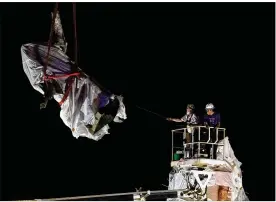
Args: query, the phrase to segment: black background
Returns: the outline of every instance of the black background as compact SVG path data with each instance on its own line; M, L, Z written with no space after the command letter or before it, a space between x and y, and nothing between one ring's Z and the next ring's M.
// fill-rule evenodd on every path
M221 115L223 125L226 129L236 156L243 164L244 187L251 200L274 200L274 99L274 13L275 3L77 3L77 18L80 66L85 72L93 76L105 87L116 93L124 95L128 118L123 124L111 124L111 133L98 142L82 138L75 139L59 117L59 108L56 102L52 101L46 110L40 111L39 106L41 95L33 89L23 71L20 48L23 43L48 41L50 27L50 13L54 7L54 3L10 3L1 5L3 15L2 20L2 84L2 200L12 200L57 197L134 191L138 187L151 190L166 189L162 184L168 184L168 176L170 169L171 141L170 130L176 128L178 124L167 122L159 117L138 109L135 104L169 117L181 117L185 112L186 104L195 103L198 115L203 115L205 105L209 102L214 103ZM69 55L73 56L73 27L71 3L60 3L60 9L65 36L69 43Z

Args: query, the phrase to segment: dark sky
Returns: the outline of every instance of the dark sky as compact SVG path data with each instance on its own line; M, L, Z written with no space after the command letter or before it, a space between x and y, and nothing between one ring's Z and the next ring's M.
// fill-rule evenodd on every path
M179 127L160 118L136 108L135 104L169 117L182 117L188 103L195 103L198 115L203 115L205 105L209 102L214 103L222 118L222 125L227 128L227 134L237 157L243 164L244 186L250 200L274 200L274 153L274 53L275 3L102 3L77 3L78 40L79 44L80 66L85 72L93 76L105 87L116 93L124 95L128 118L123 124L111 124L111 133L98 142L83 138L75 139L59 117L59 108L56 102L52 100L46 110L40 111L39 106L42 96L32 88L23 70L20 52L20 47L23 43L48 41L50 25L50 13L54 7L54 3L10 3L2 6L2 66L1 70L2 100L2 200L13 200L71 196L135 191L139 186L149 190L167 189L160 184L166 184L170 170L171 141L170 130ZM60 11L66 37L69 43L69 55L73 53L73 36L72 5L68 3L60 3Z

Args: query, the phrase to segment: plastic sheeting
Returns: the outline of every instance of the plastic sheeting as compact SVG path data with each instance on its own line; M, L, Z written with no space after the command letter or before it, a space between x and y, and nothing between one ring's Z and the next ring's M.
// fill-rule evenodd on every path
M227 161L230 165L235 166L237 166L239 169L242 164L241 165L241 161L240 163L236 157L235 158L234 152L230 144L228 136L227 138L226 136L223 140L219 141L218 145L219 144L224 144L224 146L218 146L217 151L217 160L223 160Z
M215 181L216 185L222 186L231 187L233 186L232 181L232 173L226 172L216 171L215 174L215 179L216 179Z
M237 159L231 146L228 137L225 137L224 139L219 142L219 144L224 144L224 146L218 146L217 151L217 159L220 160L224 160L226 161L232 166L233 170L231 173L232 185L232 197L231 195L232 200L237 201L247 201L249 200L244 191L242 183L242 172L240 166L241 168L242 163Z
M207 192L206 195L207 193L207 198L213 201L218 201L218 196L219 186L215 185L214 186L210 186L207 188Z
M100 88L86 76L83 76L78 78L74 79L71 90L66 100L61 106L60 116L66 126L70 128L74 137L84 137L95 140L100 140L104 135L108 134L109 125L105 124L102 128L94 132L87 126L93 126L97 121L95 116L102 116L99 113L99 105L95 104L95 100L97 100L102 92ZM29 43L22 45L21 52L24 71L34 89L43 94L45 93L43 89L43 67L46 60L47 50L48 49L47 45ZM57 76L66 75L72 73L71 70L74 64L70 59L59 47L53 46L50 50L50 55L46 73L50 76L52 75ZM59 87L54 89L53 98L58 102L62 101L66 88L66 78L60 78L49 81ZM119 104L117 112L113 120L115 122L121 122L127 118L123 101L123 97L119 96L114 96L106 95L109 97L109 101L116 99Z
M228 137L218 143L224 143L224 149L222 146L218 146L217 151L217 160L224 160L228 162L233 167L232 172L228 172L214 171L213 172L215 173L210 180L207 185L207 187L222 186L229 187L231 192L231 201L247 201L249 200L244 191L242 184L242 174L240 168L241 164L235 156L229 141ZM189 168L177 168L175 166L173 172L170 173L169 178L169 190L180 189L186 189L188 182L183 171ZM190 179L190 183L194 183L194 179L192 176ZM206 171L212 171L207 165ZM209 195L211 194L213 193L209 193Z

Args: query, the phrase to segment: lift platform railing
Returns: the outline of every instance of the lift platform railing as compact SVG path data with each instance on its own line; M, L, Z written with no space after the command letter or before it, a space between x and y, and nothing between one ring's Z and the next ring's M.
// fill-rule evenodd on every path
M211 149L210 151L206 153L207 152L203 153L208 155L210 159L214 159L212 154L214 153L215 146L220 146L224 147L224 143L218 144L219 141L224 139L225 137L225 133L226 129L224 128L218 128L202 126L194 126L187 128L183 128L172 130L172 160L174 160L175 149L179 150L175 153L180 153L184 155L183 157L184 159L191 158L201 158L203 154L201 151L202 146L209 145L211 145ZM174 137L177 133L178 134L182 135L182 138L183 146L179 147L175 147L174 141ZM215 130L215 141L211 142L211 130ZM183 141L187 138L188 130L190 130L191 140L190 142ZM196 145L197 147L197 152L194 152ZM186 151L187 148L189 148L189 152ZM197 137L197 141L195 141L196 136ZM223 153L223 160L224 158L224 151ZM222 132L222 135L218 135L221 134Z

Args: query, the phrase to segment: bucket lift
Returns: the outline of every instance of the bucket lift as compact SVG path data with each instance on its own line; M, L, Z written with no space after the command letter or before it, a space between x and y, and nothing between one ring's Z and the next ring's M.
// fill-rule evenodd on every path
M194 126L190 132L190 142L186 142L188 133L188 129L184 128L172 130L172 157L171 166L173 170L170 174L169 190L180 189L184 189L181 196L180 196L171 200L193 200L197 201L206 200L235 200L236 196L235 186L231 182L235 178L233 174L239 165L235 165L232 160L229 161L229 154L230 145L228 141L228 137L225 137L226 128L215 128L215 139L212 140L211 135L211 130L214 130L212 127L207 128L204 126ZM210 199L210 195L208 198L208 187L216 186L217 181L220 175L226 176L227 180L227 191L223 193L225 198L219 196L223 191L217 193L218 198L214 199ZM177 145L177 143L181 143L181 145ZM204 149L208 146L208 150ZM214 152L217 154L214 156ZM226 153L228 156L225 156Z
M248 199L242 186L242 176L240 168L241 164L235 157L227 137L225 137L226 128L217 128L215 141L211 142L211 127L208 131L204 126L195 126L192 135L191 142L187 143L185 141L187 133L187 128L172 130L172 159L171 163L172 171L170 174L169 185L168 190L153 190L143 191L140 189L135 192L94 195L46 199L44 200L67 201L90 200L112 198L116 197L116 198L121 200L142 201L157 199L164 199L168 201L204 201L208 200L215 201L225 200L232 201L247 201ZM218 173L223 176L223 184L230 184L229 189L223 192L224 196L222 197L213 198L210 194L210 189L215 183ZM216 160L209 152L208 157L205 156L206 152L202 152L200 148L208 144L214 148L218 146ZM181 147L175 146L176 137L180 137ZM190 152L188 152L184 149L190 145ZM183 155L181 159L177 158L179 155ZM43 199L36 199L42 202ZM230 183L225 177L230 179ZM227 195L225 198L225 192Z
M223 144L218 144L219 140L223 140L225 137L226 128L217 128L216 131L216 140L213 142L211 142L211 129L213 129L213 127L206 128L206 126L194 126L192 131L191 138L191 142L186 142L185 140L187 136L188 130L188 128L184 128L172 130L172 160L177 160L177 156L182 153L184 159L199 158L203 157L204 158L208 158L213 159L214 157L213 155L215 146L222 146L223 148ZM181 135L182 137L183 146L179 147L179 146L175 147L175 143L174 140L176 135ZM211 145L212 147L210 151L210 153L206 152L202 152L202 148L206 148L206 145ZM194 149L197 148L197 150ZM197 139L196 141L194 140Z

